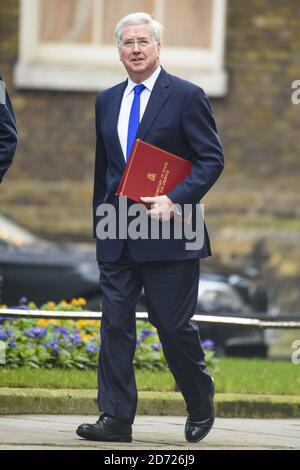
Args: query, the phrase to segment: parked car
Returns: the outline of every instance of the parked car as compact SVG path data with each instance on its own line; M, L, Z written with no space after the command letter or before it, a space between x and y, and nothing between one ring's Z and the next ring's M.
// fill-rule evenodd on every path
M266 316L270 318L279 315L279 309L272 305L270 301L268 289L244 276L235 274L225 275L220 275L209 273L202 273L199 285L198 301L196 313L200 314L237 317L258 318ZM278 337L278 333L270 329L266 330L255 328L230 325L201 323L199 327L201 339L213 339L216 346L216 350L220 355L224 354L233 356L254 357L267 357L269 347Z
M272 317L278 315L279 310L271 305L269 299L268 290L245 276L234 274L223 275L202 271L199 281L198 300L196 314L232 317L258 318L263 316ZM262 330L257 328L201 322L199 326L201 341L210 340L214 343L215 350L218 355L224 355L250 357L267 357L269 346L278 338L277 333L273 330ZM143 292L139 304L140 310L146 310L144 301Z
M57 302L63 299L69 301L75 297L84 297L87 301L87 309L95 311L100 310L101 298L98 281L99 276L97 263L95 259L95 249L93 244L69 243L55 243L40 238L4 217L0 215L0 279L2 275L2 288L0 287L0 302L10 306L17 305L23 296L40 305L50 300ZM197 309L196 314L255 317L259 314L274 315L274 310L270 308L267 290L246 277L237 274L223 275L214 273L202 272L199 281L199 291ZM254 328L200 323L201 340L210 339L215 343L217 352L223 354L266 357L269 345L274 340L274 336L268 332ZM145 311L144 295L142 291L137 308L138 311Z
M99 309L99 300L98 269L95 257L95 250L93 244L69 243L56 243L41 239L8 219L0 215L0 273L3 279L0 294L0 302L10 306L17 305L23 296L40 305L50 300L56 302L63 299L69 302L72 298L85 297L88 303L88 308Z

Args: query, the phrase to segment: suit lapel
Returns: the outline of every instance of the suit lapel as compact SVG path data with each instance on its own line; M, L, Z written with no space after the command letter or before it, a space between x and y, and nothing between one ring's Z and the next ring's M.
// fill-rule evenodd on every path
M116 155L119 159L125 168L126 163L124 157L118 133L118 121L121 103L123 97L124 91L127 85L127 79L124 83L123 81L110 98L110 108L111 112L110 119L110 127L113 133L113 144L115 148Z
M138 130L137 137L142 140L145 138L152 124L156 118L168 98L170 93L168 76L164 69L162 69L153 88L146 108Z

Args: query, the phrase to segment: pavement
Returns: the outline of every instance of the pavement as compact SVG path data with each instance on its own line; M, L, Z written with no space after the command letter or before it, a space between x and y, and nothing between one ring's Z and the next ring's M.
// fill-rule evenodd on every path
M84 422L95 422L98 416L58 415L8 415L0 417L0 450L58 450L62 449L75 450L104 450L108 451L137 450L188 450L192 451L203 450L254 450L258 449L267 450L291 450L300 449L300 419L251 419L229 418L216 418L215 424L212 430L204 440L195 444L191 444L185 441L183 432L184 430L185 418L181 416L137 416L133 428L133 443L106 443L87 441L78 437L75 433L77 426Z

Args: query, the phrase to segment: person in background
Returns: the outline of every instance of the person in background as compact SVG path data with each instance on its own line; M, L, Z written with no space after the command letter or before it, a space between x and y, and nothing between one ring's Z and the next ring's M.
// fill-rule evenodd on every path
M0 184L5 174L11 164L16 150L18 139L18 134L17 130L15 116L8 93L6 89L5 84L1 76L0 77Z

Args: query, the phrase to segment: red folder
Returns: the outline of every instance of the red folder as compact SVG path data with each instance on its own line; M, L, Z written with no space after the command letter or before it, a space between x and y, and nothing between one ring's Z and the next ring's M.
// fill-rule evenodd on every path
M189 161L141 140L137 139L134 145L129 159L116 193L116 195L125 196L134 201L140 202L140 196L156 196L165 195L190 174L193 163Z

